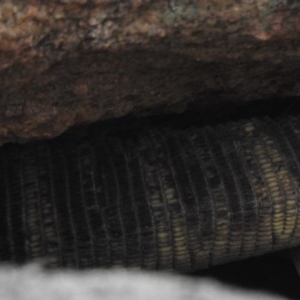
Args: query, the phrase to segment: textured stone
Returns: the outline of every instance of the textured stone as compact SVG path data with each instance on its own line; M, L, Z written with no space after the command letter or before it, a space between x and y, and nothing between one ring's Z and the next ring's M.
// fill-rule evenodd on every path
M243 1L235 0L176 0L163 1L65 0L50 1L40 0L2 0L0 6L0 134L1 139L24 139L57 135L73 124L122 116L128 114L141 115L183 111L192 106L202 109L209 103L217 103L224 100L237 101L247 101L272 97L294 97L300 94L299 74L300 70L299 59L300 7L298 1L282 0Z

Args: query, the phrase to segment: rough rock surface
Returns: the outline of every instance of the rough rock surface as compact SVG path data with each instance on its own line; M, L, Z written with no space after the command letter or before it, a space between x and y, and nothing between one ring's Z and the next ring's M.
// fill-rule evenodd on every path
M271 97L299 96L300 52L299 38L300 28L300 6L298 1L284 0L241 1L237 0L144 0L119 1L109 0L58 0L54 1L36 0L2 0L0 7L0 139L25 139L33 137L44 137L57 135L73 124L122 116L128 114L140 115L170 112L180 112L195 105L201 110L208 103L225 100L236 101L246 101Z

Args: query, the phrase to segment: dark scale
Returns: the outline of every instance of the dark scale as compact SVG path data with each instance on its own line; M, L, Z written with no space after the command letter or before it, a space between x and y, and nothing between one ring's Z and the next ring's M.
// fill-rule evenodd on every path
M21 263L34 260L51 267L59 266L81 268L120 266L127 267L174 269L188 271L205 268L211 265L258 255L300 244L300 208L299 204L300 184L300 116L291 116L277 119L264 118L244 120L208 127L187 126L183 128L168 126L166 122L163 126L152 126L144 124L128 129L114 126L90 127L76 134L76 129L55 139L19 145L7 144L0 148L0 253L0 260Z

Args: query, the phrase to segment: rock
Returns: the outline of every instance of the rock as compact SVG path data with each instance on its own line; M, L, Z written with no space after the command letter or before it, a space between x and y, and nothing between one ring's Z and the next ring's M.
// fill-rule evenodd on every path
M12 300L36 300L41 299L48 300L71 299L77 300L81 299L92 300L100 299L111 300L123 299L126 300L135 300L142 299L149 300L156 299L160 300L169 299L179 300L188 299L194 300L198 299L207 300L221 299L226 300L287 300L287 298L271 293L253 290L242 289L236 286L227 285L218 281L206 278L192 278L171 274L160 274L143 271L126 271L117 269L110 271L97 270L80 272L60 270L53 272L42 270L35 265L29 265L22 268L16 268L9 266L1 266L0 271L0 295L1 299Z
M300 94L299 72L300 47L298 38L300 31L300 6L298 1L250 1L180 0L156 1L58 0L54 1L34 0L2 0L0 6L0 139L4 141L56 136L74 124L123 116L128 114L141 115L181 112L193 106L202 111L209 105L227 101L248 101L274 97L294 97Z

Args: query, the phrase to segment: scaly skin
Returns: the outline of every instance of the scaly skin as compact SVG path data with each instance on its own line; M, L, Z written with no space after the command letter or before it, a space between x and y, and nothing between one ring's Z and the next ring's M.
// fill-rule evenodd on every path
M22 262L38 260L52 267L63 266L81 268L104 266L140 267L150 269L174 269L182 271L196 270L210 266L295 246L300 244L300 196L300 116L287 116L275 120L270 118L256 118L209 127L177 129L166 126L143 126L129 131L113 128L89 129L87 133L76 138L69 134L52 140L35 142L22 145L5 145L0 150L0 211L2 215L0 222L0 258L4 261Z

